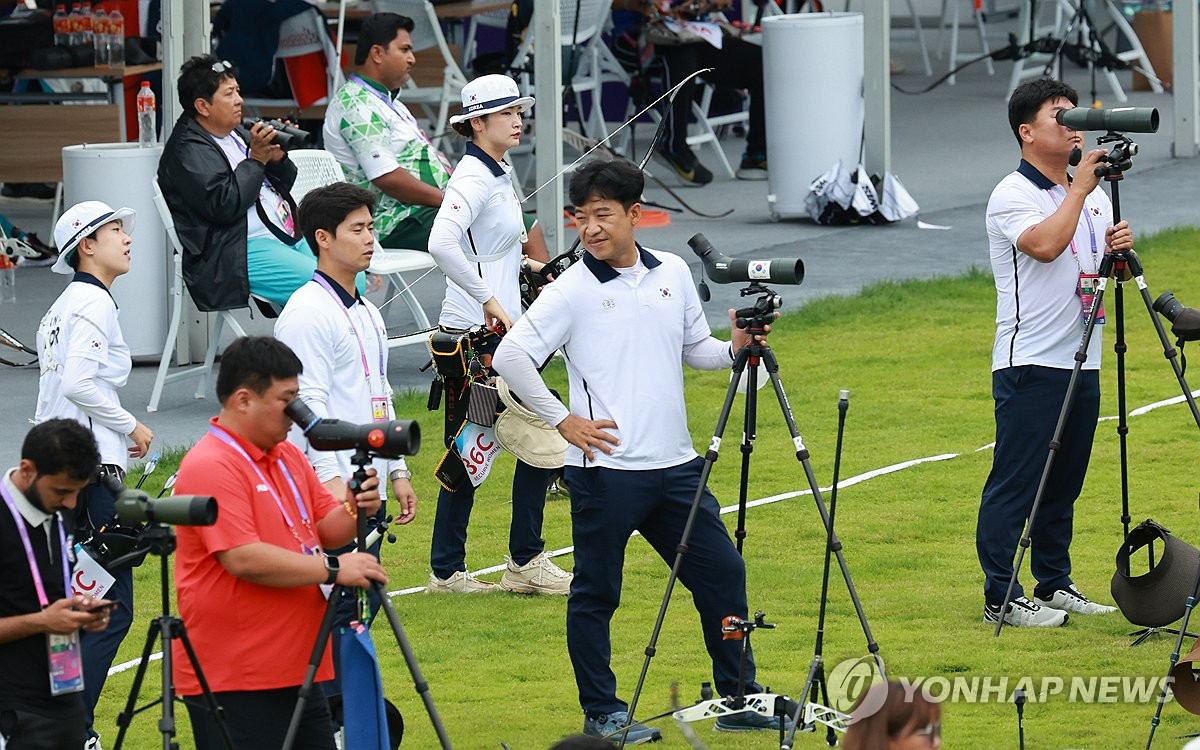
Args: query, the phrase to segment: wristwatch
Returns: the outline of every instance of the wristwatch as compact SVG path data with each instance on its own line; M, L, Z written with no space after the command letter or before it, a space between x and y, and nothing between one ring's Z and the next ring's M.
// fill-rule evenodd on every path
M327 576L325 581L325 585L333 585L336 581L340 568L340 562L338 557L330 555L325 555L325 567L327 571Z
M389 474L390 481L394 481L398 479L404 479L408 480L411 479L411 472L407 469L394 469Z

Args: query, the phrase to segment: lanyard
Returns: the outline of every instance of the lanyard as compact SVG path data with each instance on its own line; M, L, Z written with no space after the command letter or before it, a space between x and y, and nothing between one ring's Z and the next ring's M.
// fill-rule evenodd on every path
M1097 272L1099 268L1098 251L1094 229L1085 197L1083 215L1087 224L1092 256L1095 262L1092 272ZM1070 243L1070 248L1078 269L1083 274L1083 270L1079 261L1077 247L1074 238L1074 231ZM1052 189L1045 191L1056 210L1060 207L1061 202L1057 201ZM1079 222L1076 222L1076 228Z
M360 357L365 379L370 387L370 371L365 348L357 327L340 297L327 280L320 273L315 273L313 280L325 289L345 316L353 333L360 352ZM375 338L378 350L379 362L380 396L386 396L387 391L384 374L386 370L385 359L385 350L381 339L377 334ZM368 323L374 329L374 322L368 313Z
M386 104L390 109L415 130L426 145L433 145L423 130L421 130L417 121L405 107L397 108L393 99L385 95L374 86L370 84L357 74L353 74L350 79L358 82L360 86L370 94Z
M249 152L249 148L236 133L230 133L227 137L235 144L245 157L245 160L250 160ZM262 186L281 198L283 198L266 177L264 176Z
M41 608L48 607L50 603L45 590L41 573L26 528L26 524L7 488L5 479L0 476L0 492L12 516L22 542L25 552ZM67 546L61 521L56 524L60 541L60 551L62 555L64 596L71 591L69 579L70 573L70 567L66 552Z
M237 442L224 430L214 425L210 425L209 433L235 450L254 470L263 486L267 488L290 531L302 547L308 547L308 542L301 538L291 517L272 484L265 476L255 462ZM304 505L297 485L280 457L275 462L288 483L301 518L301 523L310 536L309 542L316 539L307 511Z

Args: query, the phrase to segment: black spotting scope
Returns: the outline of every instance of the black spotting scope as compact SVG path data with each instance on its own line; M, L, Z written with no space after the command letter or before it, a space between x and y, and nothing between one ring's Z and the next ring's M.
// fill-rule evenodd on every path
M1200 310L1184 306L1175 296L1171 290L1166 290L1154 301L1152 308L1172 323L1172 332L1183 341L1193 341L1200 340Z
M800 258L756 259L731 258L722 254L713 247L703 234L698 233L686 242L700 258L707 276L717 283L761 282L765 283L799 285L804 280L804 264Z
M1097 130L1122 132L1155 133L1159 126L1159 114L1157 108L1139 107L1124 107L1108 109L1095 109L1083 107L1070 108L1056 112L1055 120L1060 124L1078 131L1090 131Z
M320 418L299 398L291 400L284 412L297 424L313 448L320 451L355 450L386 458L397 458L418 453L420 446L420 427L414 420L398 420L357 424L334 419Z
M181 526L210 526L216 523L218 511L216 499L210 496L200 496L178 495L160 498L151 498L144 491L127 488L116 477L108 475L103 480L108 490L116 497L115 510L117 517L123 524L134 525L142 523L165 524Z

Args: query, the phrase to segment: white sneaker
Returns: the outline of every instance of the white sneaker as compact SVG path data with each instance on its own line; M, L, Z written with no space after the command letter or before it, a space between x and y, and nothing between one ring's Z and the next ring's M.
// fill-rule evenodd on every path
M1084 615L1105 614L1117 611L1116 607L1099 604L1088 600L1073 584L1064 589L1059 589L1048 599L1037 597L1033 600L1041 606Z
M429 577L429 581L426 591L432 593L487 593L497 590L496 584L478 579L469 572L457 571L447 579L442 579L431 573Z
M568 595L573 575L558 567L543 551L523 566L516 566L509 557L505 556L507 567L500 582L500 587L507 591L516 593L554 595Z
M1056 627L1066 624L1068 617L1067 613L1059 609L1040 606L1025 597L1017 597L1010 603L1007 611L1004 616L1004 624L1019 627ZM1000 605L985 605L984 612L984 622L996 623L1000 617Z

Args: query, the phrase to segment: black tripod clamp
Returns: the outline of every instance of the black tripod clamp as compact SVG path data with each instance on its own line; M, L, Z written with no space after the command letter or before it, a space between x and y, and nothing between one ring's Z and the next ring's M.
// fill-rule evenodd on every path
M1098 137L1096 145L1113 144L1108 153L1103 158L1104 164L1095 168L1094 172L1097 177L1101 177L1111 182L1123 180L1123 173L1132 167L1132 157L1136 155L1139 149L1138 144L1132 141L1127 135L1114 131L1109 131L1104 135Z
M756 282L752 282L749 286L740 290L739 295L745 297L755 295L760 296L753 306L740 309L735 312L735 325L740 329L746 330L751 336L766 336L766 327L777 318L777 312L783 305L782 297L766 287Z

